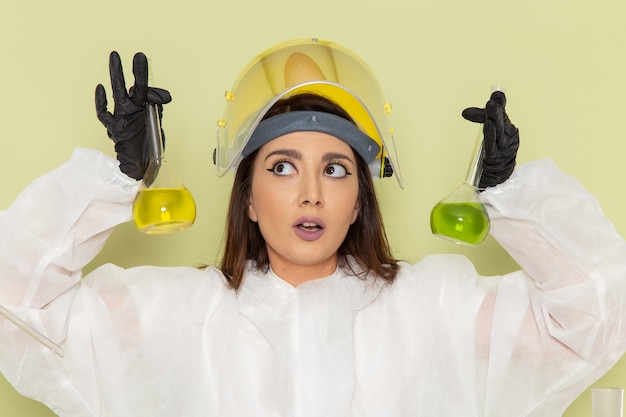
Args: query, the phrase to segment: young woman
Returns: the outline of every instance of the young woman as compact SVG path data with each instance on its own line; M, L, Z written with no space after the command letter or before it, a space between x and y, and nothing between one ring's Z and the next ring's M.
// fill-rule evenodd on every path
M249 146L235 176L228 218L225 252L220 268L235 290L241 286L247 261L254 261L257 269L267 271L271 264L273 271L284 270L280 276L292 285L333 274L339 262L343 268L355 263L360 264L357 276L369 274L376 279L392 282L396 275L397 263L392 257L386 238L370 171L364 158L344 141L326 133L313 131L297 131L276 137L276 129L270 129L268 145L254 150ZM316 117L316 123L324 123L324 117L342 127L345 140L365 141L371 140L360 132L348 114L341 107L318 95L302 93L281 99L273 105L263 118L271 123L287 124L286 116L295 123ZM317 165L306 164L308 157L316 154ZM287 207L292 208L294 212L287 215ZM259 132L266 128L262 121ZM334 144L338 151L330 152Z
M143 173L142 152L143 107L149 96L143 75L144 57L137 56L134 93L126 94L117 54L112 54L111 65L116 111L107 113L103 86L97 89L97 112L116 144L119 162L95 151L77 150L69 162L30 185L0 217L0 303L63 346L65 357L57 357L11 323L0 322L0 370L20 392L45 403L61 416L337 416L560 415L573 399L620 358L626 347L626 245L600 210L599 205L576 181L559 172L549 160L525 164L511 173L518 133L504 112L504 95L496 93L479 113L486 127L487 153L484 179L491 185L482 194L489 204L493 235L524 269L501 277L480 277L466 258L452 255L431 256L414 265L394 260L388 248L372 184L372 165L385 166L380 144L344 106L319 94L294 89L271 100L255 118L243 141L232 140L238 151L217 153L216 163L237 168L229 210L225 254L219 269L138 267L126 270L106 264L81 280L81 270L98 252L114 225L130 220L130 208Z

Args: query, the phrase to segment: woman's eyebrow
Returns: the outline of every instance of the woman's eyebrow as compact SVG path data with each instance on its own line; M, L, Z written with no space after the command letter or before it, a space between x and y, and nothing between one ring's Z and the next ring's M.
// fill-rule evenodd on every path
M347 155L342 153L334 152L330 152L325 154L324 155L322 159L324 161L330 161L339 159L343 159L347 160L354 165L354 161Z
M294 149L279 149L269 153L264 159L266 160L271 157L277 155L279 155L289 157L295 159L300 160L303 158L303 154L300 152Z
M278 149L269 153L264 159L266 160L272 157L277 155L292 158L298 160L303 160L303 153L295 149ZM343 153L337 152L327 152L322 157L322 161L327 162L334 160L341 159L346 160L353 164L355 163L349 156Z

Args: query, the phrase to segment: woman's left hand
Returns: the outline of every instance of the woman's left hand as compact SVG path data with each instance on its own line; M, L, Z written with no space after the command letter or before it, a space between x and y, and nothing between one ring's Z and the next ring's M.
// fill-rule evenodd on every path
M519 131L511 122L505 111L506 97L502 91L494 91L484 108L468 107L462 112L462 116L467 120L478 123L483 123L484 143L484 157L482 165L482 173L479 185L480 189L495 186L507 180L513 171L516 163L516 156L519 145Z

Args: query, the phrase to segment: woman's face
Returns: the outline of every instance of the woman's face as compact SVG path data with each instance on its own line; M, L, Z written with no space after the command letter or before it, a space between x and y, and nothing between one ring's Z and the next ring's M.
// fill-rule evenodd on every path
M271 267L278 276L295 286L303 282L332 274L337 266L337 250L343 241L351 224L356 220L358 213L358 182L356 160L352 149L344 142L331 135L317 132L294 132L275 139L264 145L256 155L249 208L249 218L257 223L266 242Z

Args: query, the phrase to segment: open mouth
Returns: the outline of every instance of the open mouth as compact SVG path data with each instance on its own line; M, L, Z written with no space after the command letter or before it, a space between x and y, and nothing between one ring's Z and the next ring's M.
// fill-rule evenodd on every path
M325 226L323 222L319 219L315 217L303 217L294 222L293 229L297 236L304 240L309 241L313 241L318 239L324 234L325 230Z
M305 231L310 232L315 232L323 229L323 227L316 223L310 222L305 222L297 224L297 227Z

